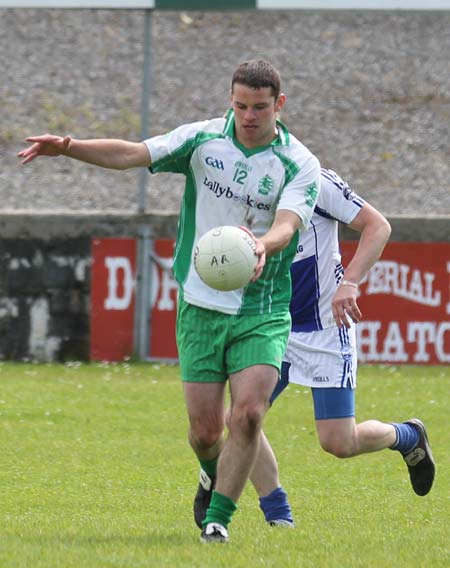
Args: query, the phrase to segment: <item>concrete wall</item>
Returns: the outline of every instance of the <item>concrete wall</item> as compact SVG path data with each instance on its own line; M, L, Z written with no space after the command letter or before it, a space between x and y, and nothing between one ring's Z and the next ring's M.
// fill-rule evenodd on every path
M0 358L17 360L32 359L44 361L67 359L87 359L89 340L90 238L56 238L49 241L35 238L19 239L0 239L0 256L2 269L0 273Z
M89 352L90 286L91 237L136 237L139 224L150 224L155 238L173 238L176 232L177 216L158 214L137 215L131 212L123 212L103 214L84 212L73 213L55 211L35 213L18 210L0 213L0 260L2 269L0 273L0 358L14 360L34 360L45 361L86 360ZM423 218L408 216L389 217L393 228L392 241L444 242L450 239L450 218L446 216L435 216ZM343 228L342 239L353 239L358 236L353 232Z

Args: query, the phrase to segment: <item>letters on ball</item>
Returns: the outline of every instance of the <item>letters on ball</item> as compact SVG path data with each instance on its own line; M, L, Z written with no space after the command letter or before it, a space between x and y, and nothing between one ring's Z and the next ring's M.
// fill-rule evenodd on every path
M258 259L255 253L256 246L252 237L240 228L232 226L222 226L210 230L199 239L194 254L194 264L200 278L210 287L221 291L228 291L235 290L247 285L253 276Z

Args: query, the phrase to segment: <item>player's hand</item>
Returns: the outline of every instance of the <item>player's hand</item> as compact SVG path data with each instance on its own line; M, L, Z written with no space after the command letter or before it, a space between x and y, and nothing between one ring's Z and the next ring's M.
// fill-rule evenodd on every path
M255 282L261 275L265 265L266 261L266 254L265 247L262 241L256 238L254 234L245 226L241 226L239 227L252 237L255 243L255 254L258 258L257 264L254 270L254 275L250 281Z
M55 157L65 153L69 146L72 138L68 136L63 137L47 134L39 136L35 136L26 138L26 141L32 145L18 153L18 157L23 158L21 163L25 164L40 156L48 156Z
M332 309L334 320L339 328L345 327L348 328L352 325L348 318L350 318L355 324L362 320L362 314L357 304L358 288L346 285L340 285L336 291L332 301Z

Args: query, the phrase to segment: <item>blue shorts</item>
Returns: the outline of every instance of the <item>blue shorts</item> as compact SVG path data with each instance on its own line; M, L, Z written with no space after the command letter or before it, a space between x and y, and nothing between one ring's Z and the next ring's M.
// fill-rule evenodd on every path
M355 416L355 390L347 386L342 388L311 388L313 399L315 420L320 420L346 418ZM289 373L290 363L283 362L281 371L281 375L277 384L275 387L270 399L271 405L289 384Z

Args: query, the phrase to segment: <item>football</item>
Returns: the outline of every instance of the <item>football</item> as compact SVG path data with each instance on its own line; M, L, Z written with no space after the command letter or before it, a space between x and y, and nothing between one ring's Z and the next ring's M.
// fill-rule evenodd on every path
M256 246L252 237L240 228L232 226L220 226L212 229L203 235L198 242L194 254L194 264L200 278L210 287L221 291L229 291L238 289L248 284L253 275L258 259L255 253Z

